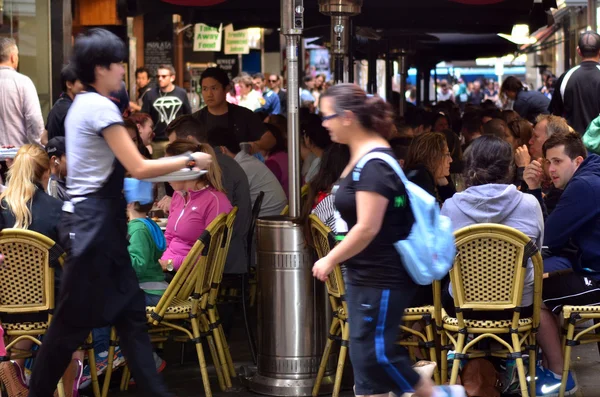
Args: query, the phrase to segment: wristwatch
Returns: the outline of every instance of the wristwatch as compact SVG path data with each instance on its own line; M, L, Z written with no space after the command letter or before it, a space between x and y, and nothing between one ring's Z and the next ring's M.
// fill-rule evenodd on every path
M194 158L191 153L186 153L188 160L185 166L191 170L192 169L196 166L196 162Z
M173 263L173 259L168 259L166 269L168 272L172 272L174 269Z

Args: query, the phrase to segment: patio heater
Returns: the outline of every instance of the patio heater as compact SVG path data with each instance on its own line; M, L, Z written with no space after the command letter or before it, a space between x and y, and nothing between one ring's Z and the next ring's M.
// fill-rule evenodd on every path
M282 33L286 40L288 80L288 140L289 174L289 216L262 217L257 220L257 272L258 278L257 319L258 337L256 373L248 379L248 388L254 392L274 396L310 396L318 370L328 333L332 312L327 299L324 284L312 277L312 267L315 259L312 251L305 243L303 228L296 220L300 214L300 166L299 95L299 44L304 26L304 11L303 0L281 0ZM333 381L328 373L333 374L335 365L330 365L330 372L325 374L322 393L331 393Z
M399 116L404 117L406 110L406 99L405 92L406 94L407 85L406 80L408 76L408 53L405 49L400 49L396 54L398 57L398 64L399 80L400 78L399 85L400 94L399 97Z
M350 17L358 15L361 12L362 0L319 0L319 9L322 14L327 15L331 17L331 54L333 55L334 77L335 83L348 82L348 75L344 73L347 70L346 65L349 52L349 47L351 38Z

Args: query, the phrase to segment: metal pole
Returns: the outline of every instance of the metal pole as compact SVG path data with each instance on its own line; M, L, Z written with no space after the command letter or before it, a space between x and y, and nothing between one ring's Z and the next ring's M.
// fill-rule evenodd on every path
M406 109L406 90L407 86L406 81L408 69L407 60L407 54L402 51L398 59L399 65L399 74L400 80L399 85L400 89L399 108L399 116L402 117L405 115Z
M300 151L299 144L300 140L299 113L299 42L304 24L303 17L304 11L303 0L281 0L282 33L286 38L286 45L288 80L288 93L287 97L288 103L288 146L289 200L289 216L293 218L299 217L301 209L300 195L301 191L300 168Z
M588 0L587 3L588 3L587 10L587 15L588 29L595 31L597 30L597 19L596 21L597 4L596 0Z

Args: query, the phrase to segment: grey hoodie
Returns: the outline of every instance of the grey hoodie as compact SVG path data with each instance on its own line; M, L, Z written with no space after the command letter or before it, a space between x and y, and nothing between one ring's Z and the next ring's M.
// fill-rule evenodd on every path
M535 244L540 247L543 241L544 225L542 211L537 200L533 195L525 194L517 190L514 185L494 184L489 184L478 186L473 186L462 192L456 194L445 202L440 213L451 219L454 230L475 224L484 223L496 223L512 227L522 232L532 239ZM526 307L531 305L533 301L533 284L534 276L531 260L528 265L523 295L522 306Z

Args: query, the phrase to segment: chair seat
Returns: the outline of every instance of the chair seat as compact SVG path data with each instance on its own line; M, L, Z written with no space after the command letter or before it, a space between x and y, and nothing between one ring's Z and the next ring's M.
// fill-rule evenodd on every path
M433 314L434 312L434 306L423 306L421 307L410 307L405 309L404 311L404 315L406 315Z
M600 315L600 305L596 306L576 306L567 305L563 306L563 312L564 318L569 318L572 313L581 313L596 314Z
M510 328L512 324L512 320L481 320L465 319L464 321L467 328ZM458 327L458 319L450 316L443 310L442 316L442 320L445 325L453 326ZM532 326L533 322L532 318L519 318L519 327L527 327Z
M27 322L25 323L3 323L2 326L5 331L38 331L36 330L44 331L48 329L48 322Z
M181 314L190 313L192 309L192 299L186 300L182 300L175 297L166 311L165 314ZM146 306L146 314L150 314L155 311L155 306Z

